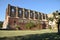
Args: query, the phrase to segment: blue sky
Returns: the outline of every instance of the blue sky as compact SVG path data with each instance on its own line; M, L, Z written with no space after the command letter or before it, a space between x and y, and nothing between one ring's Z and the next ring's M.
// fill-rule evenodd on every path
M60 0L0 0L0 21L4 21L5 19L6 9L8 5L8 4L12 4L11 5L20 7L33 10L40 12L46 13L47 14L53 12L57 10L60 10Z

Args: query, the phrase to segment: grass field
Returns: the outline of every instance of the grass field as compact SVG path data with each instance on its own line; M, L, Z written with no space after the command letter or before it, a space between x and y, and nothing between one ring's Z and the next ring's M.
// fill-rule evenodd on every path
M51 39L56 40L56 39L60 40L60 35L57 34L57 30L43 29L45 30L0 30L0 40L51 40L49 39L53 40Z
M56 30L45 29L43 30L0 30L0 37L5 37L16 36L20 36L18 35L22 36L32 34L37 34L48 33L53 33L58 31Z

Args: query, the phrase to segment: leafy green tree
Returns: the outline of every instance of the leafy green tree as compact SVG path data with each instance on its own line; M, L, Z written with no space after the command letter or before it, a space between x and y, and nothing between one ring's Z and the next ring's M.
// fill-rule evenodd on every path
M49 21L53 21L54 19L55 18L50 18L52 17L48 18Z
M53 12L53 18L56 19L56 15L57 17L59 13L58 9L56 12Z
M17 30L21 27L18 25L15 26Z
M43 28L42 27L41 28L42 24L40 20L38 20L38 23L35 25L40 28L39 29Z
M32 29L30 28L35 27L35 24L31 22L29 23L28 23L24 26L28 29Z
M0 21L0 28L2 28L3 23L4 22Z

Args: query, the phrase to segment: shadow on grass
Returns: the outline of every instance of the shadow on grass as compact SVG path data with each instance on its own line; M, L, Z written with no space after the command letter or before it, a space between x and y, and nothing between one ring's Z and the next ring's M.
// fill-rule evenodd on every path
M56 33L46 33L42 34L34 34L22 36L18 36L10 37L6 37L0 38L0 40L60 40L60 35L59 35Z

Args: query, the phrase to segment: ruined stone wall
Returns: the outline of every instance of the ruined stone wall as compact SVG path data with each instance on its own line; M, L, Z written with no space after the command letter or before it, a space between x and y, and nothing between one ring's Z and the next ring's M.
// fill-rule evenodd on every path
M8 24L7 25L9 25L11 28L14 28L15 27L15 25L20 25L22 27L23 27L22 24L25 25L25 23L27 23L30 22L32 19L36 23L36 21L35 20L37 20L37 21L39 20L39 21L47 21L47 19L48 17L47 17L47 14L44 14L45 13L37 12L37 11L29 10L30 9L20 8L20 7L11 6L9 3L6 11L6 18L5 19L7 18L7 16L9 16L7 21L8 21ZM21 24L21 23L23 23ZM6 20L5 20L6 21Z

